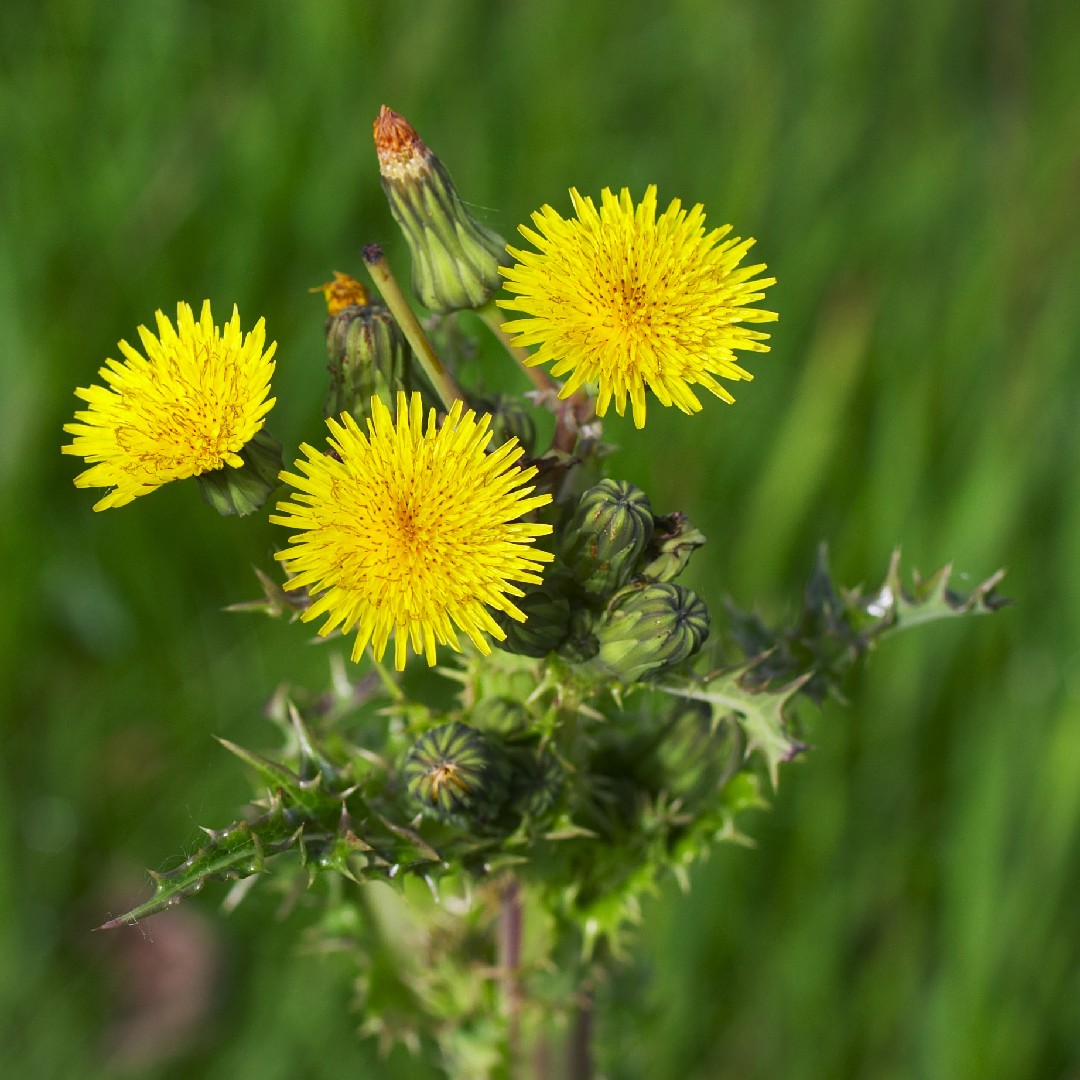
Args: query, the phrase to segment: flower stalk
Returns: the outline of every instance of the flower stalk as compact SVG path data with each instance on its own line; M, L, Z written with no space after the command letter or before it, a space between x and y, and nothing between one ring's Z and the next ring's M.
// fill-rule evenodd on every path
M448 411L456 401L464 401L464 395L440 360L388 265L384 252L379 245L368 245L363 250L363 259L372 279L408 341L426 376Z

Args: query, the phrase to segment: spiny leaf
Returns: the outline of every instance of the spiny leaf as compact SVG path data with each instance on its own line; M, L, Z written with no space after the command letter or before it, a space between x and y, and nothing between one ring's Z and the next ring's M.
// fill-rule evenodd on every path
M266 858L293 847L301 838L304 825L297 825L282 809L280 800L276 800L272 809L254 822L239 821L224 830L204 830L211 839L208 843L173 870L163 873L149 872L154 884L154 894L146 901L124 914L105 923L98 930L113 929L167 909L198 892L210 880L226 880L246 877L262 872Z
M924 580L914 573L911 587L904 587L899 573L900 553L894 550L883 584L868 594L859 589L837 589L828 566L827 549L822 544L798 614L790 625L769 628L756 616L729 605L732 633L745 655L753 661L743 682L772 686L802 678L802 692L819 703L828 693L841 698L840 685L845 672L889 633L931 621L964 615L992 613L1011 602L995 592L1005 572L998 571L966 594L949 588L951 566L945 566Z
M1005 573L1004 569L999 570L965 594L949 587L952 571L951 564L944 566L924 580L915 572L910 589L904 586L899 572L900 552L898 548L893 552L885 579L881 586L868 596L862 597L857 590L847 597L848 607L859 609L876 623L863 633L874 636L936 620L972 614L990 614L1014 602L1010 599L999 595L996 590Z
M216 737L221 745L255 769L270 789L280 791L287 806L298 806L313 814L320 814L339 806L341 800L323 791L322 773L309 780L304 780L289 768L259 754L239 746L224 738Z

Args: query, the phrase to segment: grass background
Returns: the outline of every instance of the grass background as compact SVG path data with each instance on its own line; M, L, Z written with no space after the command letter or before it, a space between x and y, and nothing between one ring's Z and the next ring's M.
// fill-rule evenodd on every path
M795 602L818 539L828 538L839 579L871 582L896 544L923 570L951 560L977 580L1004 564L1018 606L990 620L934 626L887 644L851 687L851 703L809 718L816 752L785 771L774 810L747 822L758 848L719 850L684 899L672 888L648 908L639 962L622 974L600 1027L611 1078L1071 1078L1080 1075L1080 666L1076 649L1080 604L1080 91L1080 6L1047 0L775 0L488 3L460 0L44 2L9 2L0 23L0 694L4 775L0 799L0 1050L11 1076L44 1077L146 1077L274 1078L428 1075L398 1055L384 1065L358 1040L345 961L301 955L303 911L281 921L257 894L228 919L216 914L220 886L191 904L176 955L220 954L223 978L195 1037L141 1028L132 985L171 1001L165 966L87 930L143 884L140 867L169 865L248 794L247 779L209 735L265 746L264 695L280 680L323 680L325 659L301 630L220 612L252 592L251 563L267 566L276 535L265 522L216 520L187 484L98 516L58 449L79 386L157 309L210 297L220 318L235 301L246 324L262 313L279 345L275 429L289 447L317 433L324 367L321 300L305 292L336 268L359 273L359 246L381 240L400 269L406 264L378 185L369 127L382 101L407 115L444 160L483 221L507 235L543 201L567 212L567 190L659 184L662 202L677 195L751 236L779 281L768 297L782 319L734 409L712 401L693 419L654 408L644 437L613 421L620 473L646 486L661 509L685 508L711 539L695 570L702 590L778 616Z

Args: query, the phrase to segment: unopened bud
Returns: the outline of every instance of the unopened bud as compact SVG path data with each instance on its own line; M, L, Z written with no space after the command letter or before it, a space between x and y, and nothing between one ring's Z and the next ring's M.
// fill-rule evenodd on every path
M601 617L595 629L600 649L588 666L598 673L625 683L631 683L674 666L696 653L709 635L710 618L704 603L691 591L673 583L656 583L643 586L629 586L615 596Z
M665 582L674 580L685 568L693 552L707 541L705 536L688 522L685 513L678 512L655 518L652 537L644 552L636 575L650 581Z
M278 475L282 467L282 445L272 434L263 428L238 452L244 463L240 468L227 465L195 477L203 500L224 516L236 515L245 516L260 508L279 484Z
M528 726L530 717L527 709L518 701L512 698L500 696L482 698L469 711L468 718L472 725L482 730L502 735L510 735L521 731Z
M491 417L490 430L494 433L490 447L495 450L511 438L516 438L523 449L526 456L531 456L535 448L536 431L533 417L524 402L518 397L505 394L491 394L486 396L471 398L470 405L479 414L488 413Z
M403 768L404 781L411 797L426 815L457 823L489 820L496 815L507 796L507 765L499 747L469 725L452 722L430 730L419 738L407 756Z
M664 777L664 787L673 795L686 799L696 790L701 793L718 791L742 765L745 754L745 738L741 724L731 715L715 717L712 706L705 702L684 699L675 706L669 716L666 734L656 750Z
M652 536L653 520L650 503L646 494L626 481L605 479L583 493L572 518L564 531L560 555L564 566L589 596L601 599L608 597L629 581L638 560Z
M329 313L326 324L329 382L324 408L324 416L336 417L345 411L361 422L370 415L372 396L377 396L392 407L399 391L410 393L412 352L395 320L387 308L380 304L351 304L335 309L338 298L327 295Z
M498 266L510 264L504 239L475 221L462 202L446 169L405 119L384 105L373 127L382 183L394 217L404 234L413 260L412 283L414 294L431 311L439 314L484 306L501 286Z
M557 648L566 638L569 632L571 615L569 602L566 598L541 587L530 592L514 602L526 617L524 624L503 613L495 613L494 619L507 636L504 641L494 643L501 649L511 653L537 658L544 657Z
M569 634L558 650L558 655L569 662L580 664L592 659L599 652L599 642L594 631L598 616L585 607L578 607L572 614Z
M526 752L516 762L512 782L512 806L519 813L528 815L535 820L546 816L555 806L563 790L566 777L566 769L558 758L547 749L538 753Z

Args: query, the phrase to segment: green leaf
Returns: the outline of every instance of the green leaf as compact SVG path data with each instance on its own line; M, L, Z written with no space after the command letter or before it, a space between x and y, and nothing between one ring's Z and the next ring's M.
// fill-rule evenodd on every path
M323 790L323 777L321 773L309 780L304 780L289 768L259 754L239 746L224 738L216 737L220 744L255 769L271 791L279 791L286 806L302 808L310 814L318 815L339 808L341 800Z
M904 587L899 573L900 553L894 550L883 584L870 592L836 587L828 566L827 547L822 544L798 614L790 625L768 628L757 616L728 605L733 636L750 662L742 682L772 687L799 680L803 693L819 703L828 693L841 698L840 687L844 673L886 636L895 631L945 618L991 613L1010 603L995 591L1005 572L999 570L966 594L950 588L951 566L944 566L925 580L914 574L911 587Z
M270 810L253 822L239 821L223 830L204 830L210 838L209 842L173 870L163 873L149 872L154 884L154 894L146 901L122 915L103 924L97 929L106 930L134 923L138 920L170 908L201 890L207 881L243 878L263 871L266 858L295 846L300 842L304 827L293 820L284 810L279 799L274 799Z
M864 598L857 590L847 597L847 606L872 621L862 631L863 638L868 642L887 633L937 620L968 615L989 614L1013 603L1011 599L998 595L997 588L1005 573L1004 569L999 570L966 593L950 588L952 564L944 566L924 580L915 571L910 589L904 586L899 572L900 552L898 548L893 554L882 586Z

